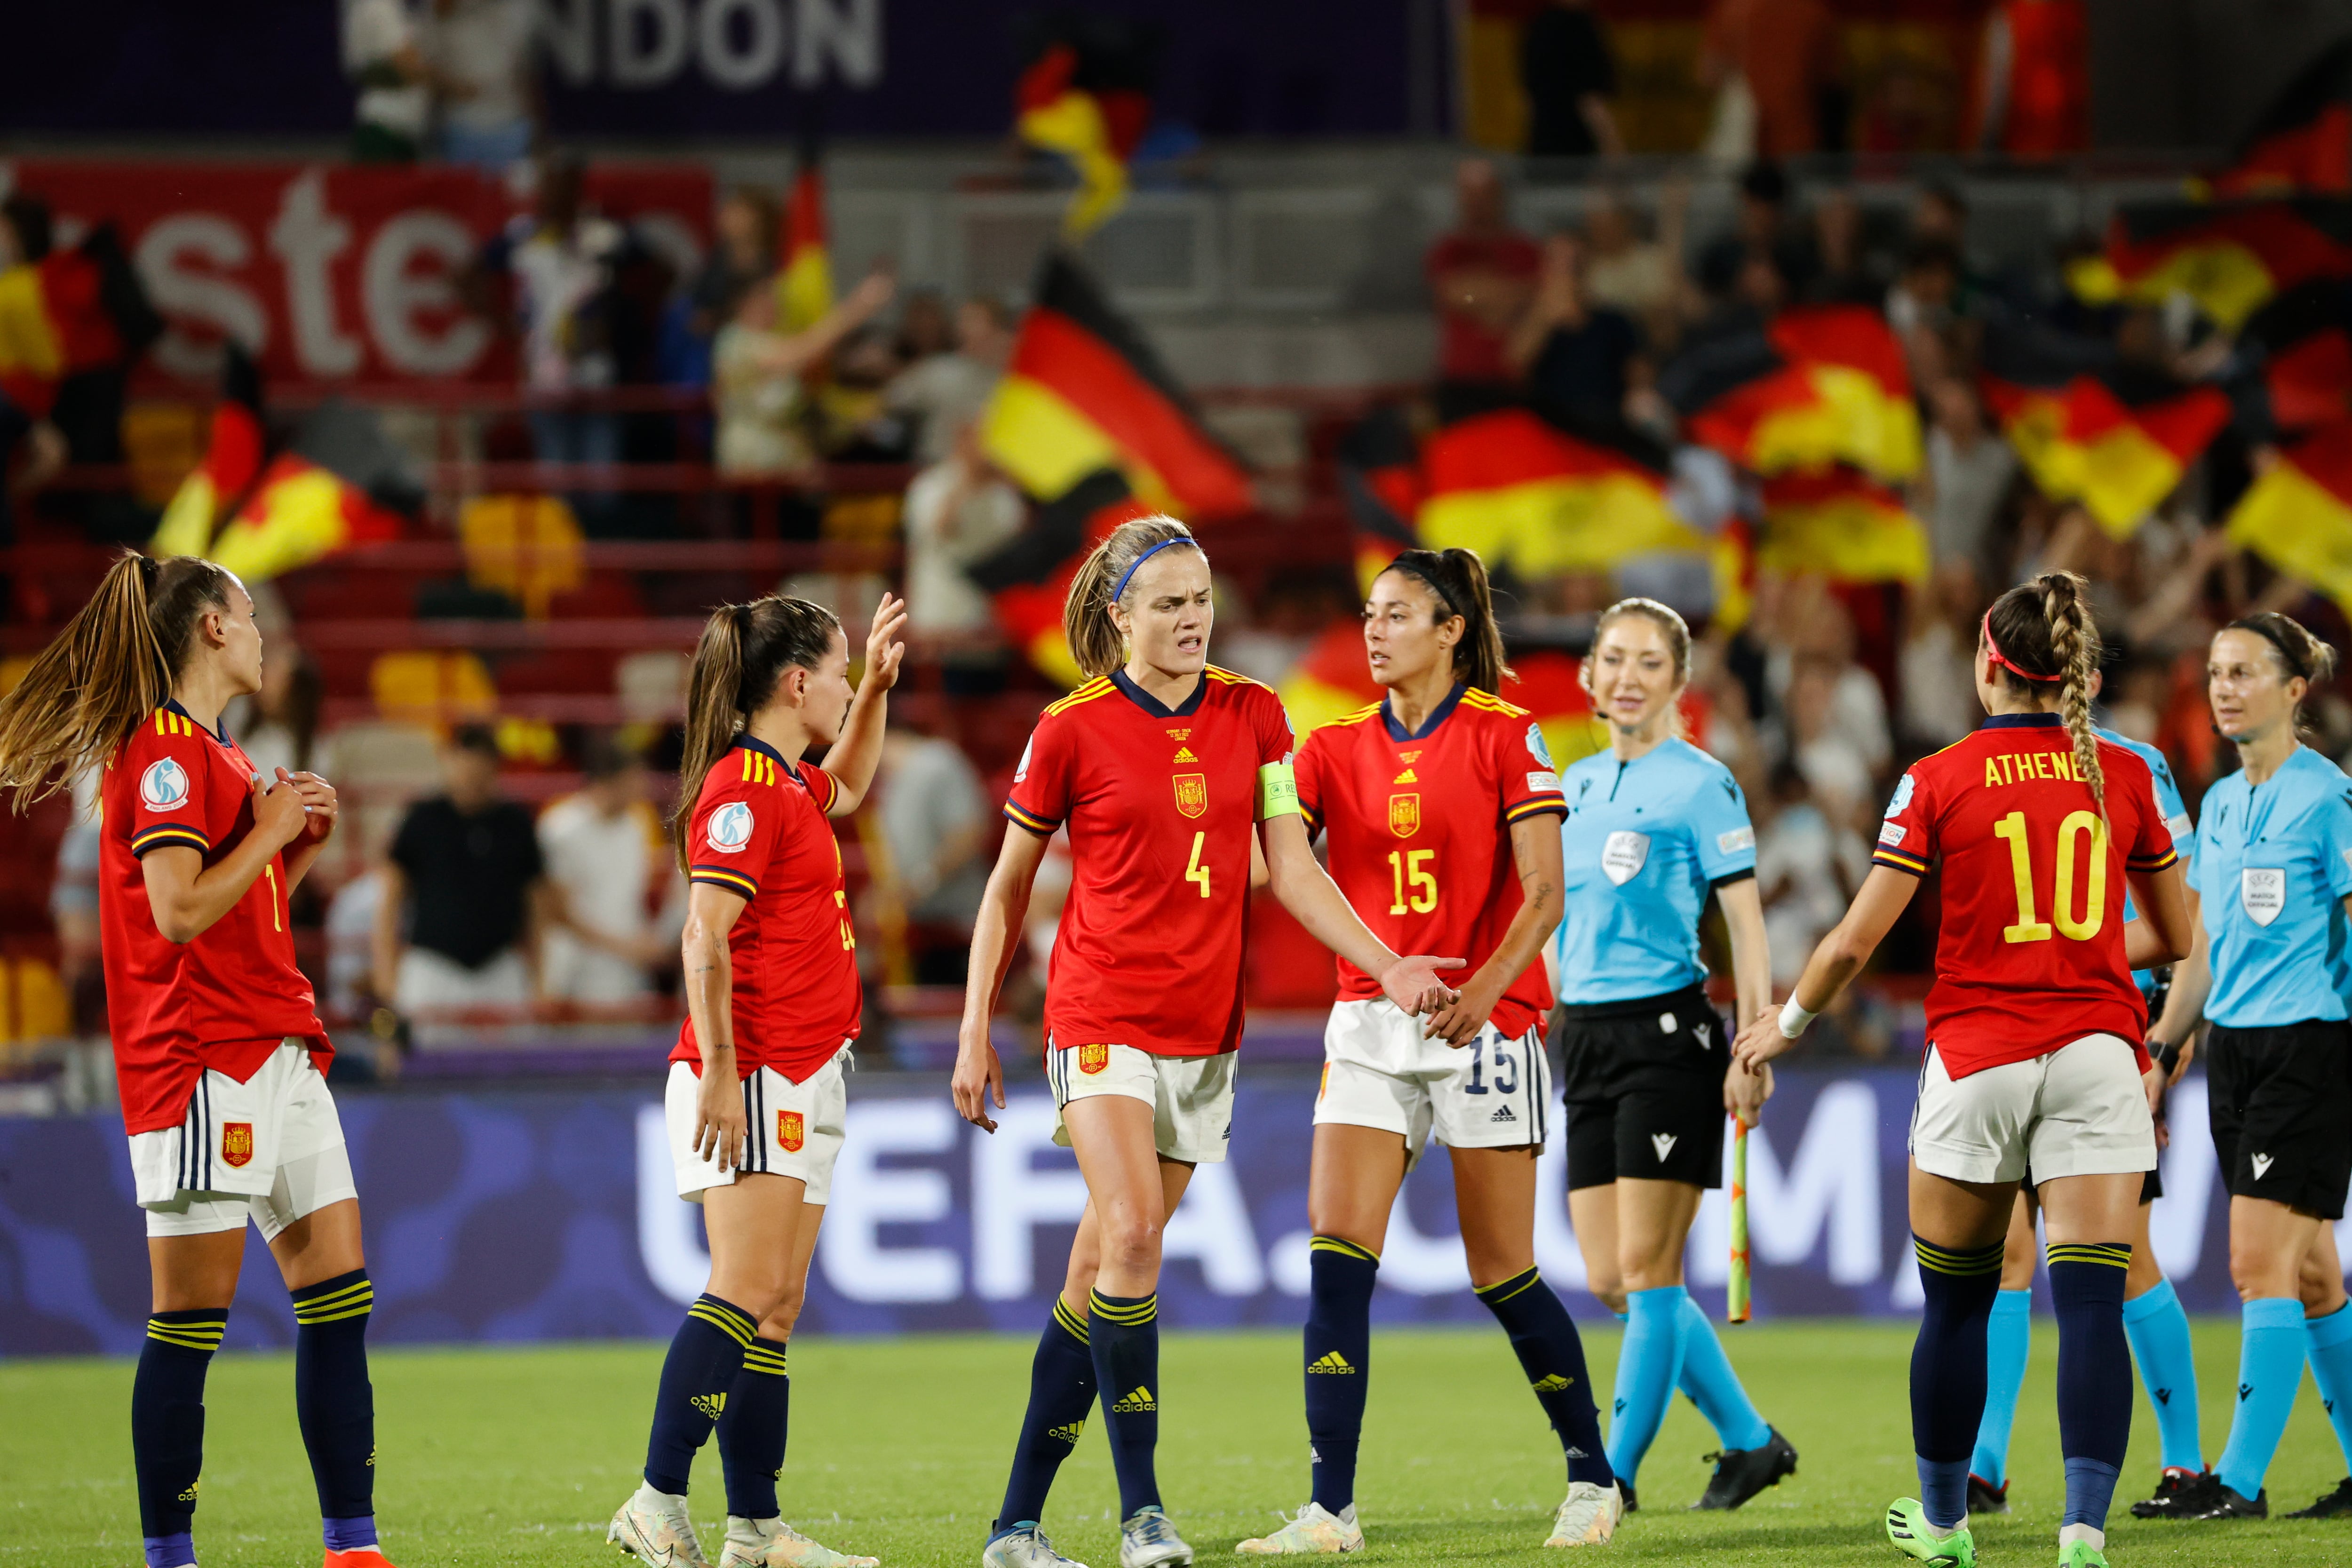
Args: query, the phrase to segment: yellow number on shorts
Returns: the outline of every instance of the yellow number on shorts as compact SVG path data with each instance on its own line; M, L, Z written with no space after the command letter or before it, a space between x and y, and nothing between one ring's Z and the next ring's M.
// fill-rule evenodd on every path
M2095 813L2078 810L2063 819L2055 837L2055 930L2072 940L2087 941L2098 934L2104 923L2106 873L2106 829ZM2009 844L2018 909L2017 921L2004 929L2004 941L2013 943L2045 941L2053 935L2053 924L2036 918L2036 902L2023 812L2016 810L1996 822L1993 833ZM2078 834L2087 834L2090 846L2088 869L2084 878L2084 913L2075 916L2075 840Z
M1205 839L1205 831L1196 831L1185 876L1186 879L1199 884L1201 897L1204 899L1211 897L1211 868L1201 861Z
M1391 851L1388 857L1392 872L1393 900L1390 913L1400 916L1409 910L1424 914L1433 911L1437 905L1438 889L1434 876L1425 868L1425 863L1434 858L1435 850L1420 849L1409 851Z

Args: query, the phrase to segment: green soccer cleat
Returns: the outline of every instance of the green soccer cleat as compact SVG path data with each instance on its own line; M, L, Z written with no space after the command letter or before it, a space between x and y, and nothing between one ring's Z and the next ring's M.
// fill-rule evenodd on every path
M2066 1545L2062 1551L2058 1563L2058 1568L2110 1568L2101 1550L2093 1547L2086 1542L2078 1540Z
M1889 1506L1885 1518L1886 1533L1891 1543L1909 1556L1934 1568L1974 1568L1976 1561L1973 1539L1965 1523L1948 1534L1939 1532L1927 1519L1920 1500L1903 1497Z

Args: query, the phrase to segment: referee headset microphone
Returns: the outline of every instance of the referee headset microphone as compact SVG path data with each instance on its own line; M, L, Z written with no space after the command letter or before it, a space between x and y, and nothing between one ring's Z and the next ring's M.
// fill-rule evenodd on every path
M687 869L688 826L706 775L755 714L773 701L780 687L796 669L813 678L843 632L839 619L827 608L803 599L773 595L754 601L729 605L710 617L698 643L688 676L686 727L677 809L670 824L674 852L681 870Z

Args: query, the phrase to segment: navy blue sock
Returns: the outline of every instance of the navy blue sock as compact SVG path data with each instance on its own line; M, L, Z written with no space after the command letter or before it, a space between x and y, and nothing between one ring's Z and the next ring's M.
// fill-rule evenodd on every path
M2133 1250L2130 1243L2052 1244L2046 1251L2060 1340L2057 1382L2057 1405L2066 1478L2066 1503L2062 1524L2083 1524L2103 1531L2129 1436L2134 1373L2122 1316L2124 1287Z
M756 1336L757 1321L750 1313L705 1292L689 1308L670 1345L659 1380L644 1479L656 1491L681 1497L688 1492L693 1459L723 1412L745 1353Z
M1019 1525L1033 1525L1038 1521L1058 1469L1080 1438L1097 1395L1097 1375L1089 1344L1089 1322L1057 1294L1051 1317L1034 1356L1031 1391L1003 1505L993 1529L1000 1533Z
M1533 1268L1475 1292L1502 1325L1538 1401L1564 1447L1570 1481L1609 1487L1616 1479L1606 1453L1580 1338L1565 1307Z
M1088 1331L1089 1345L1105 1412L1107 1433L1119 1487L1121 1519L1132 1518L1140 1509L1160 1503L1155 1471L1159 1371L1156 1292L1140 1298L1111 1297L1097 1289L1091 1292Z
M150 1568L176 1568L194 1561L191 1533L202 1465L205 1420L204 1390L209 1363L226 1331L226 1307L160 1312L151 1316L133 1384L131 1426L142 1532Z
M729 1514L759 1521L779 1517L777 1486L787 1447L790 1387L785 1344L756 1337L746 1350L716 1431L725 1483Z
M1914 1236L1925 1303L1910 1370L1913 1433L1923 1507L1929 1524L1947 1531L1965 1519L1967 1474L1987 1394L1987 1325L1999 1288L2004 1248L2000 1242L1973 1251L1956 1251L1934 1246Z
M1335 1515L1352 1503L1362 1421L1368 1395L1370 1300L1377 1279L1379 1255L1342 1238L1317 1236L1310 1242L1310 1303L1303 1337L1306 1414L1310 1440L1313 1500Z
M325 1536L333 1550L351 1550L377 1544L373 1512L375 1443L373 1399L364 1336L373 1300L373 1284L364 1268L290 1292L296 1319L295 1391L299 1424L313 1471Z

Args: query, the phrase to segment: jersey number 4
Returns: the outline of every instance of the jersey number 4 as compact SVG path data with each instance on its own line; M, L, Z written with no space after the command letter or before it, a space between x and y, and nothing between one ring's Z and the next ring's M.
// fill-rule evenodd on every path
M1433 873L1426 868L1426 863L1433 859L1435 850L1391 851L1387 857L1392 871L1393 900L1390 914L1401 915L1410 911L1426 914L1435 910L1438 900L1438 884Z
M1185 876L1186 879L1198 885L1201 898L1207 899L1212 896L1211 868L1202 863L1202 857L1205 840L1205 831L1196 831Z
M2050 922L2039 919L2024 813L2016 810L1995 822L1994 834L2009 845L2017 901L2017 921L2004 930L2004 940L2011 944L2051 940L2053 921L2057 932L2074 941L2088 941L2098 933L2104 922L2106 878L2106 828L2097 814L2077 810L2064 817L2056 833L2054 906ZM2075 914L2077 839L2089 838L2088 866L2083 876L2082 914Z

